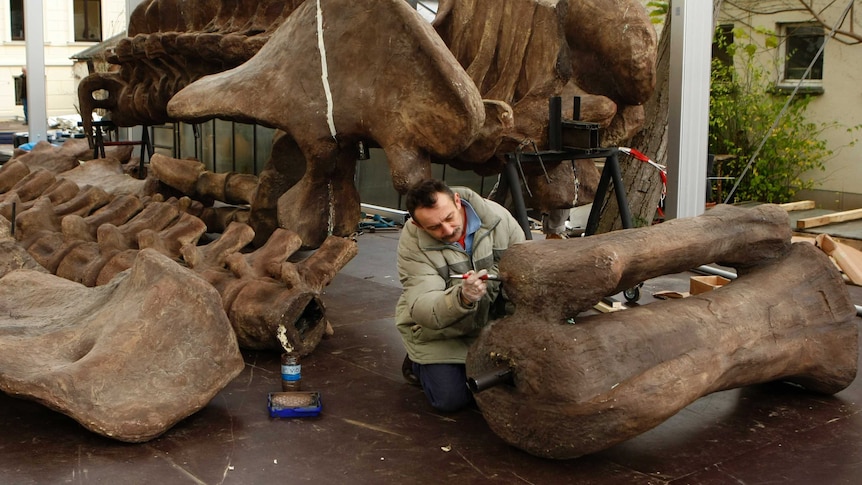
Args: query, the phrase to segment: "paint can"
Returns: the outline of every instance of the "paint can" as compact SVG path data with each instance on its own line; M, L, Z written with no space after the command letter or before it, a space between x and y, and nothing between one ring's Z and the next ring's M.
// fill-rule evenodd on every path
M292 352L286 352L281 355L281 373L282 391L288 392L293 391L299 391L301 388L301 366L298 355Z

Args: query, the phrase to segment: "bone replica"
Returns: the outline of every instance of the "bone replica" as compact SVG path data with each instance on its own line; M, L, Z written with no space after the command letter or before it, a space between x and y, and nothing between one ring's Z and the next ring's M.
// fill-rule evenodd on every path
M119 275L106 285L92 288L48 274L9 237L10 227L5 219L0 218L0 389L7 394L36 401L74 419L91 431L120 441L143 442L159 436L178 422L202 408L243 369L244 363L229 321L220 307L220 297L210 284L153 250L139 251L130 270Z
M0 194L0 214L7 220L15 219L15 238L37 262L52 273L87 286L105 285L133 265L140 250L150 248L186 265L216 288L242 348L281 349L276 336L279 326L285 326L290 343L300 355L308 355L331 329L320 294L340 269L357 254L356 241L333 236L327 239L314 254L295 264L287 260L302 246L299 237L291 231L276 228L255 252L242 253L255 236L248 224L228 223L218 239L203 246L197 244L207 230L205 209L186 198L165 200L161 194L140 195L153 185L151 180L140 181L121 174L117 160L103 159L87 162L72 170L55 175L44 168L31 172L26 165L14 158L0 168L0 188L9 188Z
M191 122L220 118L280 128L290 155L275 155L262 174L259 194L252 203L250 223L262 239L277 226L297 231L305 247L315 248L330 234L346 236L354 231L359 219L359 198L353 185L358 142L381 146L386 152L395 188L403 193L412 182L430 175L431 160L486 174L499 173L506 153L528 146L546 146L548 97L583 95L581 120L598 122L605 127L605 143L614 143L631 135L643 124L642 104L655 88L656 35L643 7L636 1L594 0L583 2L509 0L505 10L495 1L442 2L432 28L404 0L275 2L154 0L141 4L133 14L129 34L107 59L121 68L118 73L94 73L80 84L79 97L86 131L93 108L111 109L113 122L123 126L181 120ZM541 168L525 167L532 193L531 206L541 210L570 207L577 198L572 164L556 163ZM595 171L593 166L580 162L578 171ZM98 90L107 90L107 99L98 99Z
M787 380L819 393L837 393L852 383L857 372L858 340L855 308L840 275L827 256L810 244L790 244L790 226L785 210L769 204L752 209L718 206L699 217L668 221L663 224L565 241L538 241L509 248L499 265L507 292L516 306L515 314L487 326L467 354L468 377L488 373L500 368L513 370L512 385L500 385L476 394L477 402L492 430L508 443L541 457L572 458L598 451L652 429L700 397L716 391L775 380ZM738 278L731 283L701 295L655 303L608 314L578 317L575 324L564 323L601 299L650 278L715 262L737 268Z

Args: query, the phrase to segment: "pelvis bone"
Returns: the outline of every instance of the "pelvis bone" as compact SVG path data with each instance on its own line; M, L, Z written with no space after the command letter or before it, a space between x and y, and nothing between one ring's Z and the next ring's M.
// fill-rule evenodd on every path
M506 441L533 454L553 458L571 458L598 451L652 429L700 397L716 391L775 380L786 380L820 393L836 393L852 383L857 371L858 339L854 308L842 278L828 258L811 244L791 244L787 214L775 205L748 209L719 206L700 217L670 221L656 226L613 232L578 240L537 242L511 248L500 263L506 287L516 306L514 315L491 323L470 349L467 362L468 375L480 375L500 367L513 369L512 385L498 385L475 396L491 428ZM576 318L576 324L563 323L592 302L643 280L715 262L735 266L740 277L717 290L680 300L657 302L619 312Z
M244 365L232 327L220 306L220 296L206 281L152 250L140 251L132 268L102 287L91 288L39 271L14 268L9 258L13 253L5 250L0 253L0 267L9 270L0 280L0 391L36 401L71 417L93 432L122 441L141 442L154 438L204 406L243 369ZM24 258L17 267L33 267Z

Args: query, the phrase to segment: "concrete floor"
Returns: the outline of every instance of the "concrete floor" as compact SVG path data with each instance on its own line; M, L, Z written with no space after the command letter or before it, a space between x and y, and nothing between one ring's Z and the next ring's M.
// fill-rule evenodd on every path
M35 403L0 395L0 484L107 483L222 484L304 483L391 484L468 483L532 484L567 483L592 484L764 484L857 484L862 480L862 384L858 380L836 396L812 395L781 384L759 385L712 394L698 400L655 429L602 452L566 462L536 458L504 443L488 428L479 410L467 410L447 416L433 412L419 389L404 383L399 371L404 352L393 322L394 305L400 291L394 260L398 231L380 231L359 236L360 253L335 279L322 296L336 333L302 361L303 389L320 391L324 408L317 418L273 419L267 414L267 393L280 390L279 363L276 352L245 352L246 369L206 407L156 439L143 444L124 444L90 433L72 420ZM648 280L643 287L641 303L648 304L654 291L688 291L689 273ZM862 299L858 287L850 287L857 305Z

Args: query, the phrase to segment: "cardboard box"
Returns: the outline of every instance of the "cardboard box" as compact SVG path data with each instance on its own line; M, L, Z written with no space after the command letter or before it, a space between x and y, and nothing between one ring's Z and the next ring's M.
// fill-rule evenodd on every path
M692 276L690 279L690 294L695 295L709 291L711 291L730 282L729 279L719 276Z

